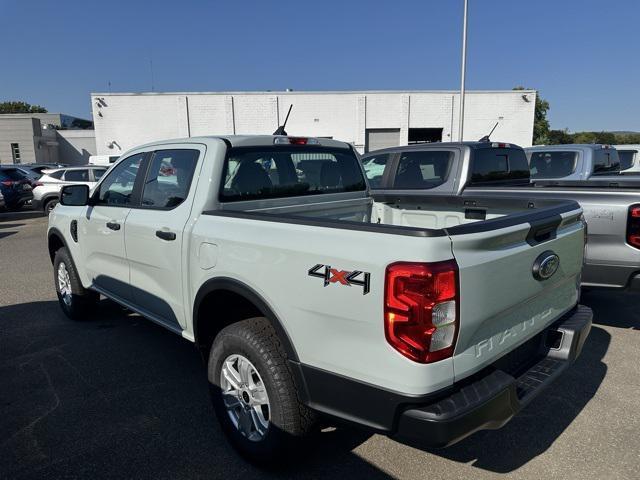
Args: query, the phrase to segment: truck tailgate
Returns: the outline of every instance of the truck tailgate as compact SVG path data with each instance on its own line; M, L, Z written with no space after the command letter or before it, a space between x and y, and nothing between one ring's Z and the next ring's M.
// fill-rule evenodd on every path
M453 253L459 266L460 298L460 327L453 360L456 382L485 367L534 336L570 309L577 303L584 250L584 238L583 223L580 219L581 211L575 203L573 207L549 208L522 214L522 221L516 224L499 219L484 222L476 226L472 223L446 229L451 238ZM553 254L558 256L559 262L556 272L545 278L553 269ZM539 263L546 259L541 273Z

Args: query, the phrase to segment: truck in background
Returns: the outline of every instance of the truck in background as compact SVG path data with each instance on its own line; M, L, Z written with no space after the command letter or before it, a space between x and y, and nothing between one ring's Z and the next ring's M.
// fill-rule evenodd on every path
M489 218L493 209L500 206L495 197L519 197L528 199L534 207L540 200L552 198L575 200L583 207L588 234L582 282L584 286L640 290L640 180L631 177L622 182L611 182L607 176L602 180L552 180L531 182L528 162L523 149L515 145L497 142L467 142L463 143L432 143L397 147L371 152L362 157L362 162L370 182L373 198L397 198L399 202L419 201L423 197L458 195L465 199L465 218ZM554 160L561 159L560 163L567 162L561 174L593 164L593 160L606 155L615 164L619 164L615 149L598 146L559 145L551 147L536 147L528 151L536 158L544 158L547 152L554 152Z

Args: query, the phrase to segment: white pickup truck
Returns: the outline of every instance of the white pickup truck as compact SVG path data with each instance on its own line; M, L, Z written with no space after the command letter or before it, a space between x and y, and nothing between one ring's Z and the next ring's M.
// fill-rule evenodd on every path
M272 461L315 426L320 415L349 421L388 435L418 439L434 446L448 446L478 430L500 428L577 358L591 327L592 311L577 304L584 248L584 225L579 204L565 200L530 203L525 199L505 199L482 220L466 217L463 198L455 196L424 197L416 204L374 202L353 147L333 140L282 136L233 136L194 138L148 144L124 154L91 192L85 185L64 186L60 203L49 216L48 243L59 302L66 315L75 319L90 319L100 293L195 343L206 362L214 406L225 434L240 452L254 461Z

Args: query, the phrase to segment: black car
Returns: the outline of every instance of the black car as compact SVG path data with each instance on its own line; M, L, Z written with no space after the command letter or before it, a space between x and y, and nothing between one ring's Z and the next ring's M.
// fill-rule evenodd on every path
M32 179L20 169L13 166L4 167L0 165L0 191L4 197L5 207L9 209L16 210L20 209L24 204L33 199L32 186Z

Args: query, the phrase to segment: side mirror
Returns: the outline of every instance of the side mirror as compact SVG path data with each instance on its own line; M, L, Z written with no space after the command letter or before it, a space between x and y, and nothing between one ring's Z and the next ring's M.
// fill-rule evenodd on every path
M62 188L61 193L61 197L60 204L67 206L83 206L88 205L89 201L89 187L86 185L67 185Z

